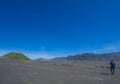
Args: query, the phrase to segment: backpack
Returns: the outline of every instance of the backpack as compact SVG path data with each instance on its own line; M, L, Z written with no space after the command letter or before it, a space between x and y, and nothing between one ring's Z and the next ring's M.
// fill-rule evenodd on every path
M113 62L110 63L111 67L115 67L115 63Z

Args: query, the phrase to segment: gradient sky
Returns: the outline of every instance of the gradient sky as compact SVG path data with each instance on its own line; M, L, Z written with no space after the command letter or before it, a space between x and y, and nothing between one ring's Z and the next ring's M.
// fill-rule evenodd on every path
M101 53L113 52L120 51L120 0L4 0L0 0L0 55L2 55L8 52L14 51L18 52L22 52L32 59L34 59L42 57L49 58L62 56L73 55L75 54L88 52Z

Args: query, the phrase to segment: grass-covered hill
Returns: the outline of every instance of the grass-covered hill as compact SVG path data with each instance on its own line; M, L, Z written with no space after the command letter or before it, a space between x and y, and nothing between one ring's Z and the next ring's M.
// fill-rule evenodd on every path
M17 60L29 61L31 59L29 58L23 54L21 53L11 52L9 53L2 56L2 57L10 59Z

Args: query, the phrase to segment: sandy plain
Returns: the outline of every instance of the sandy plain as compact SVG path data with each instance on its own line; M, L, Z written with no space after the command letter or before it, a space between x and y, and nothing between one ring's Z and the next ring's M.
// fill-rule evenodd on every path
M52 61L42 61L38 62L34 61L29 61L23 62L25 61L20 61L5 59L0 59L0 84L120 84L120 62L118 61L116 61L117 66L115 75L111 75L110 73L109 66L109 61L84 61L72 62L58 61L60 62Z

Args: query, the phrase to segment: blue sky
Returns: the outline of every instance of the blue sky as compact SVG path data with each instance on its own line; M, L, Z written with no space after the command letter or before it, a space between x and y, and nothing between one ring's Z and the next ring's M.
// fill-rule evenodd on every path
M88 52L101 53L113 52L120 51L120 47L119 49L120 43L120 10L120 1L118 0L3 0L5 1L0 1L0 55L2 55L8 52L14 51L18 52L22 52L32 59L34 59L42 57L49 58L62 56L73 55L75 54Z

